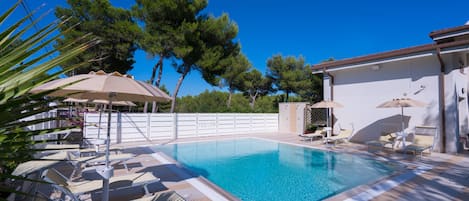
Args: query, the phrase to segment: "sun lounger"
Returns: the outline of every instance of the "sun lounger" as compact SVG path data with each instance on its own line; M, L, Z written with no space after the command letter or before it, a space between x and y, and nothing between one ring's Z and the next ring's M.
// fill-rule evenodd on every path
M346 129L341 129L339 134L335 136L329 137L328 136L325 140L325 143L328 143L333 142L334 144L334 146L337 142L346 140L347 142L351 136L352 132L352 130Z
M324 128L318 128L315 132L311 133L303 134L298 135L301 137L305 140L310 140L312 142L313 139L315 138L319 138L323 139L325 134L326 134L326 130L325 132Z
M158 192L151 196L147 196L139 199L131 200L134 201L185 201L185 199L174 191L167 191L163 192Z
M87 166L93 166L101 164L105 162L106 160L106 156L104 155L89 156L81 157L78 155L76 155L72 152L68 152L67 154L69 162L74 166L74 169L70 177L73 177L76 173L77 171L82 169L82 165ZM127 153L124 153L120 154L113 154L109 155L109 162L120 162L124 165L125 169L129 170L128 165L127 167L126 161L131 159L135 157L135 155L133 154Z
M429 150L430 155L432 150L433 150L434 136L432 135L426 135L414 133L414 140L413 144L409 145L408 145L404 148L404 152L410 152L414 154L415 155L417 155L417 153L420 153L420 157L422 157L423 153L425 150Z
M103 184L102 180L89 180L77 182L71 182L65 177L54 169L51 168L43 172L42 178L46 181L51 183L57 189L64 193L68 196L73 200L80 200L79 197L84 194L100 191L102 190ZM143 173L136 173L119 176L115 176L110 178L109 182L111 186L111 190L115 190L134 187L143 186L145 194L149 195L147 185L160 181L160 179L156 177L150 172ZM126 184L125 186L114 187L119 183Z
M394 146L396 138L396 134L394 133L382 133L378 140L367 141L366 143L368 146L369 151L371 147L382 149L386 147L387 145L391 145L391 148L394 148Z
M88 155L97 155L96 148L81 148L79 144L37 144L35 149L40 149L42 153L54 153L64 151L72 151L77 152L81 155L87 154ZM109 150L115 153L123 151L119 148L113 148Z
M60 152L58 153L46 156L40 158L40 160L33 160L22 163L18 165L12 173L12 175L19 176L26 176L44 169L56 164L62 161L67 159L67 154L64 152Z

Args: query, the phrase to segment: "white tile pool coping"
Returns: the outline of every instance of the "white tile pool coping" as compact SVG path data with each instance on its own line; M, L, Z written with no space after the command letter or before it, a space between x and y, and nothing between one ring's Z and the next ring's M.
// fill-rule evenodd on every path
M416 169L410 170L403 173L381 181L367 187L365 188L368 189L344 200L349 201L366 201L371 200L399 185L408 181L432 169L434 167L430 165L419 165ZM186 181L199 191L212 200L223 201L229 201L226 198L214 190L209 186L203 183L196 178L191 178L184 181ZM220 140L229 140L247 138L251 138L269 141L297 146L304 147L326 151L333 151L331 150L318 148L296 143L286 142L278 140L269 139L258 137L240 137L242 138L222 139ZM150 155L163 164L175 164L168 160L159 153L154 153ZM189 178L188 174L176 168L171 169L182 178ZM168 143L171 144L180 144L197 142L204 141L218 141L215 139L210 140L198 140L194 141L182 142ZM151 149L156 152L152 147ZM348 192L345 191L341 193Z
M190 178L184 180L210 199L212 200L223 201L230 201L218 193L217 192L207 185L203 183L196 178L192 178L186 173L177 168L169 168L177 175L182 178ZM165 158L160 154L158 153L154 153L150 155L157 160L162 164L175 164Z

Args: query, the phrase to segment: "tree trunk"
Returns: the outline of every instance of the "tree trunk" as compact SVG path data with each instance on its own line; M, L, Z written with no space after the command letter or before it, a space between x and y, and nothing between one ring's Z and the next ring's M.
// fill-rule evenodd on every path
M254 110L256 98L257 98L258 93L257 92L253 95L250 95L251 100L250 103L251 109Z
M148 102L145 102L143 110L143 113L147 113L148 109Z
M152 70L151 78L150 80L150 84L153 85L154 83L155 78L156 74L156 71L160 65L160 61L158 61L154 66ZM148 102L145 102L144 109L144 113L147 113L148 109ZM154 111L154 107L153 105L152 112ZM161 61L161 56L160 59Z
M285 94L285 97L284 102L288 102L289 96L289 91L287 90Z
M184 71L181 75L180 78L179 78L174 91L172 98L171 108L170 112L173 113L175 109L176 103L176 98L179 90L185 77L188 73L190 71L190 67L186 66L185 67Z
M156 71L158 68L160 64L160 62L157 62L154 66L152 70L151 78L150 80L150 84L153 85L155 80L156 72Z
M158 62L159 69L158 74L157 81L156 79L155 86L158 87L159 87L161 82L163 70L163 65L164 55L162 54L160 54L160 58Z
M153 69L152 74L151 85L154 82L154 86L159 87L161 81L163 70L163 65L164 55L162 54L159 55L159 60ZM152 105L152 113L156 113L158 106L156 102L153 102ZM157 67L158 69L159 67L158 74L157 78L155 82L154 81L155 76Z
M227 102L227 107L230 108L231 106L231 102L232 98L233 90L229 90L229 96Z
M157 109L157 104L154 100L152 106L152 113L156 113Z

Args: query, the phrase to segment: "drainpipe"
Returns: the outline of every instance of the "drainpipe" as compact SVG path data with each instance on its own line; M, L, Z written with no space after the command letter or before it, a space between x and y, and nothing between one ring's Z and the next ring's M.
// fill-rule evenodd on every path
M328 76L330 81L330 101L333 101L334 99L334 76L329 73L326 72L326 68L324 66L323 68L323 74ZM333 108L330 108L331 115L328 117L330 118L329 122L331 122L331 130L332 128L331 135L334 128L334 123L333 112Z
M441 121L441 134L442 148L441 152L444 153L446 152L446 116L445 112L446 112L445 106L446 108L445 97L445 65L441 56L441 50L439 46L437 44L436 49L437 57L439 61L440 65L439 82L439 90L440 108L439 108L442 120Z

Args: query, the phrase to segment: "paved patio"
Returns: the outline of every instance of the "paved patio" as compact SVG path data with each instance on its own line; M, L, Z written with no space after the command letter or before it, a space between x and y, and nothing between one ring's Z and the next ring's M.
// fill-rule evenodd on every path
M429 156L425 156L421 159L417 159L413 156L397 153L390 151L369 152L366 146L353 143L343 143L336 146L327 146L318 141L301 141L299 137L292 134L267 133L259 134L213 137L196 138L172 140L119 144L112 146L123 148L125 153L133 153L138 156L128 161L130 172L151 172L162 181L149 186L151 192L157 192L173 190L188 200L237 200L236 198L203 178L192 175L170 158L164 155L154 152L151 148L160 144L238 138L253 137L267 139L325 150L356 154L406 166L395 174L370 184L362 185L327 199L329 200L411 200L467 200L469 196L469 154L452 155L437 153L433 153ZM111 192L110 200L126 200L139 198L144 195L142 188L133 188ZM116 164L115 175L126 174L127 170L122 165ZM100 193L94 193L87 197L81 197L87 200L100 200ZM100 179L91 172L84 172L81 177ZM58 167L61 172L70 172L70 167L62 166Z

